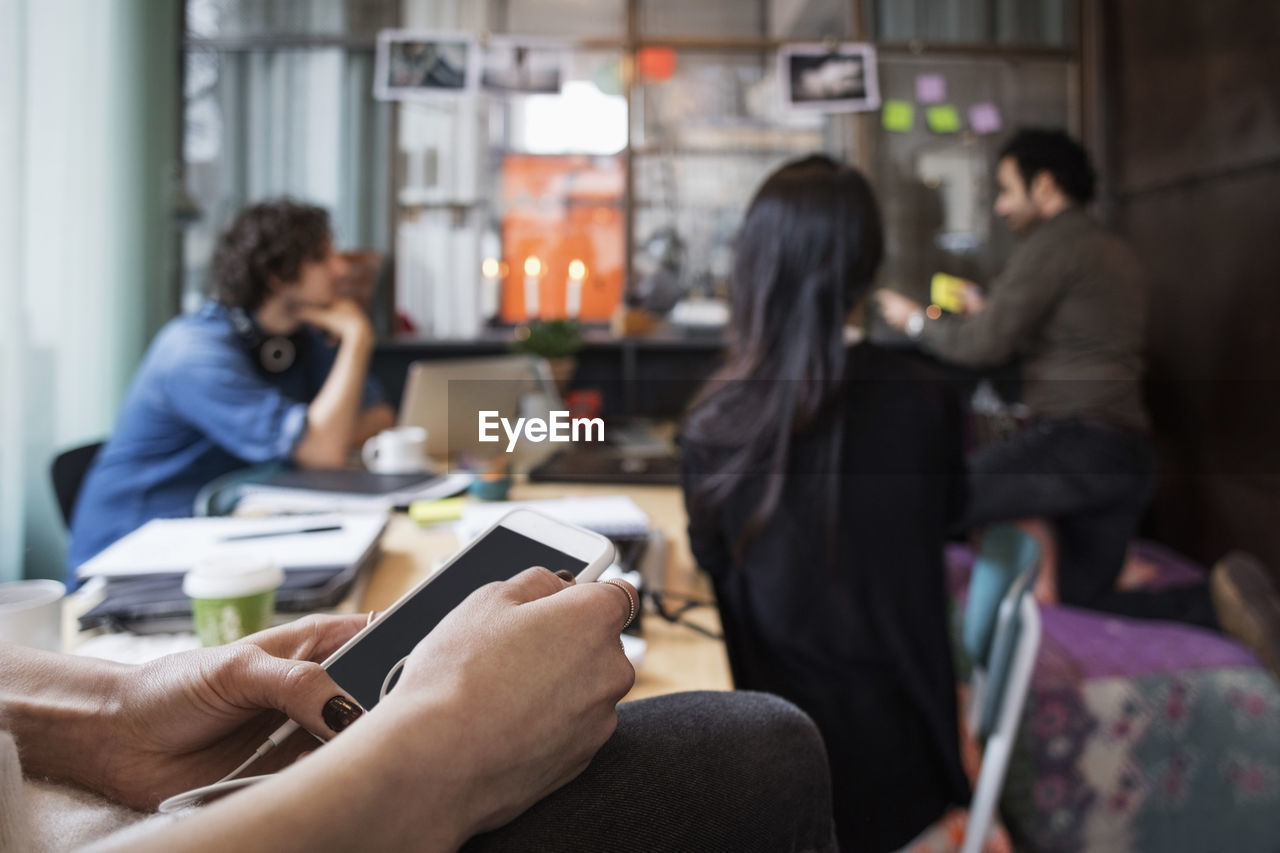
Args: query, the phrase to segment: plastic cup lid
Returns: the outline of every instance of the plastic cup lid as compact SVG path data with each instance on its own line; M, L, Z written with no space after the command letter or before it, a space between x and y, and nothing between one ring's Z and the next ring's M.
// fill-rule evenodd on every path
M59 581L35 579L0 584L0 613L4 613L29 609L52 603L62 598L65 593L65 586Z
M278 588L284 582L284 571L278 564L267 559L240 554L225 554L206 557L184 575L183 590L188 597L200 599L223 599L254 595Z

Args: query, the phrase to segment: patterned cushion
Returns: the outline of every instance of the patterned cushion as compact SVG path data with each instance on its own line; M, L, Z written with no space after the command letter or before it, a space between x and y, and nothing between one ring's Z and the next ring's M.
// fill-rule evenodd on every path
M1062 606L1042 608L1044 636L1001 806L1010 832L1027 849L1039 851L1254 851L1275 853L1280 841L1280 687L1251 653L1222 635L1171 623L1134 620ZM1138 554L1161 568L1153 586L1171 586L1203 578L1203 571L1179 555L1151 543L1138 543ZM952 547L947 554L953 592L962 596L973 554L967 548Z

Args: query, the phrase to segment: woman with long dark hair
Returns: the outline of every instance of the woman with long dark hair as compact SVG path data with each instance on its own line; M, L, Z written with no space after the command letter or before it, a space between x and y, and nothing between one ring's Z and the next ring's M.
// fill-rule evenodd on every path
M969 795L959 756L955 682L948 636L943 554L946 529L963 501L960 408L938 375L915 359L855 341L849 327L869 290L884 247L875 196L861 174L824 156L812 156L780 168L764 182L749 207L739 237L731 287L730 345L727 363L697 398L683 430L685 495L693 555L714 581L736 687L784 695L812 715L824 735L831 765L837 831L845 851L896 850Z

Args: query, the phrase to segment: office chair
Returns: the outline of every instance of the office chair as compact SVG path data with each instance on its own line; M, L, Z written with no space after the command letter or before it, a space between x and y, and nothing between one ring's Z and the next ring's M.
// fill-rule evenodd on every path
M1039 549L1033 538L1013 525L996 525L987 530L973 568L963 626L963 645L973 663L970 704L965 717L971 734L984 745L981 768L975 788L961 853L979 853L986 840L1006 775L1041 639L1040 616L1032 591L1039 565Z
M57 501L65 525L70 528L72 513L85 476L104 443L103 441L99 441L70 449L56 455L51 465L51 478Z

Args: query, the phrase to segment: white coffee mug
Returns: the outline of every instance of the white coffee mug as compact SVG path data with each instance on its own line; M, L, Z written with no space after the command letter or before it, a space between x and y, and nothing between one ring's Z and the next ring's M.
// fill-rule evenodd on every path
M66 590L62 583L54 580L25 580L0 585L0 642L10 642L51 651L61 651L62 600Z
M367 440L362 448L362 458L365 465L371 472L385 474L404 474L426 472L430 467L427 455L427 429L415 426L402 426L383 431Z

